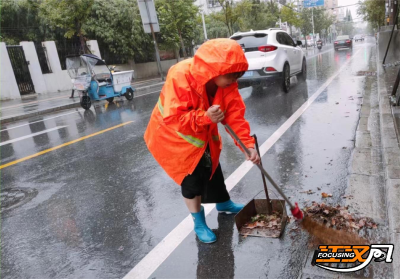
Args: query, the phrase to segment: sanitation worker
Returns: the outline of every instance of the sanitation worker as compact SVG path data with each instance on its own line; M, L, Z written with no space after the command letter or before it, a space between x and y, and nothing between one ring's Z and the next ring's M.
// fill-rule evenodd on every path
M248 63L241 47L236 41L228 39L216 39L205 42L197 51L193 58L182 61L170 68L166 80L151 116L144 138L148 148L156 160L171 178L180 186L183 198L194 220L194 230L201 242L212 243L216 241L216 236L206 224L204 209L201 203L216 203L216 208L220 213L237 214L245 205L232 202L226 188L219 160L222 145L221 138L218 132L218 123L227 124L232 128L250 151L250 157L246 153L246 158L256 164L261 161L254 147L254 140L250 135L250 126L244 117L246 108L238 90L237 79L242 76L248 68Z

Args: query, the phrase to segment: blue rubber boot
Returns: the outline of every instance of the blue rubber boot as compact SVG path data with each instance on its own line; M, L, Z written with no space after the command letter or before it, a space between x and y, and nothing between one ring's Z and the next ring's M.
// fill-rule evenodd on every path
M218 203L217 202L216 207L219 213L233 214L237 214L242 208L243 210L244 205L242 204L235 203L230 200L227 201L222 203Z
M201 208L200 212L195 213L191 213L192 217L194 221L194 230L200 241L204 243L212 243L216 241L217 240L216 235L212 231L207 225L205 221L205 217L204 208L202 205Z

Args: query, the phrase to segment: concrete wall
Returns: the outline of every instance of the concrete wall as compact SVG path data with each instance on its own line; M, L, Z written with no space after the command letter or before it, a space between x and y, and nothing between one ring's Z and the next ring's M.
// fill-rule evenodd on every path
M400 32L399 30L395 30L393 34L392 40L391 43L385 63L386 64L393 63L399 61L400 61ZM378 48L380 60L383 61L383 60L391 34L391 30L389 31L382 31L378 33Z
M128 64L124 64L116 65L118 71L134 70L134 78L137 79L142 79L159 76L158 68L156 62L141 63L137 64L131 62ZM161 66L164 74L165 76L168 72L169 68L177 63L177 59L171 59L173 60L169 60L161 61ZM184 59L179 59L182 60Z
M16 99L20 99L21 97L17 83L15 78L10 59L9 58L5 43L1 42L0 45L0 100Z
M67 71L63 70L58 72L46 74L43 75L46 85L48 94L49 93L58 92L66 90L72 90L72 83Z
M54 41L47 41L42 43L46 49L48 60L52 70L52 73L42 75L46 84L48 94L49 93L58 92L66 90L72 90L72 86L71 79L68 74L67 70L62 70L56 46Z
M58 54L56 46L54 41L47 41L42 43L43 47L45 47L47 55L48 61L52 70L53 73L59 72L63 71L62 70Z
M23 48L26 59L28 62L28 66L31 76L32 81L34 85L35 91L37 93L47 93L47 89L45 81L43 77L42 71L40 65L36 49L33 42L20 42L20 44Z
M101 55L97 41L98 40L90 40L86 42L86 43L88 47L92 53L93 54L99 57L100 59L101 57Z
M48 41L41 43L46 51L48 62L53 73L43 74L42 73L35 46L32 42L22 42L19 44L23 47L27 61L29 61L29 68L36 93L50 93L63 91L72 89L72 85L71 80L66 70L62 70L56 46L54 41ZM0 82L1 89L0 96L0 100L21 98L20 94L11 65L5 43L1 43L1 62L0 71L1 69ZM135 79L144 79L159 76L157 63L153 62L136 64L131 60L129 64L117 65L117 70L121 71L130 70L135 70L134 75ZM169 68L177 63L177 59L161 61L162 69L165 76L168 72ZM100 56L100 52L98 46L97 41L92 40L87 42L90 50L96 55Z

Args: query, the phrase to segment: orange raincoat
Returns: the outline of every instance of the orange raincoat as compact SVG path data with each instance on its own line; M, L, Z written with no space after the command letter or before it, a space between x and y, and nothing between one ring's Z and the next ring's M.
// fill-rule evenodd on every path
M246 71L249 67L242 48L236 41L228 39L215 39L204 43L198 50L193 58L185 60L171 67L157 103L152 113L144 138L149 150L157 161L174 181L180 185L186 176L193 173L208 145L210 150L212 162L212 177L218 165L222 144L218 129L217 124L206 122L205 113L211 105L220 105L220 109L226 114L222 124L229 124L248 148L254 148L254 140L250 135L250 127L248 122L244 119L245 105L239 93L237 82L226 88L218 88L212 104L209 103L205 87L206 83L215 77L229 73Z

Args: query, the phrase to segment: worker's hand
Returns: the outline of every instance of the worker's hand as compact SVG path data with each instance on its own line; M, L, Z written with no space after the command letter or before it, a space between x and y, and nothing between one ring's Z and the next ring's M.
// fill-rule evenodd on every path
M248 149L250 152L250 156L246 153L245 152L246 158L246 159L251 161L255 164L259 164L261 159L260 158L257 152L254 148L248 148Z
M207 110L206 115L213 123L217 123L221 122L224 118L224 113L220 110L219 106L212 106Z

